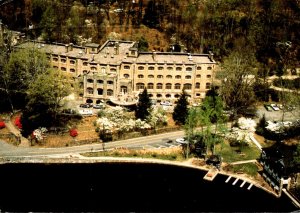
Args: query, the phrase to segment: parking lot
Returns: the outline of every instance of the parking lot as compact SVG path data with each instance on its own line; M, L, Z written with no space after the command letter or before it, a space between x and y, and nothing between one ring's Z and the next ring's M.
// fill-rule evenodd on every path
M257 109L257 113L260 119L264 114L266 119L266 120L277 121L281 121L282 119L283 111L281 110L277 111L271 110L273 111L267 111L264 106L259 106ZM300 111L298 106L297 108L290 111L284 113L284 121L294 121L300 118Z

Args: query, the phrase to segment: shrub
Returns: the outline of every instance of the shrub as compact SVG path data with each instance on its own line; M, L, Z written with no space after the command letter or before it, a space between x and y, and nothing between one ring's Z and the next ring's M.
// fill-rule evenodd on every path
M0 121L0 129L5 128L6 125L5 125L4 121Z
M70 129L69 133L71 137L75 137L79 135L78 134L77 130L73 128L74 129Z
M16 126L20 129L22 129L21 117L19 116L17 117L16 117L14 122L15 126Z

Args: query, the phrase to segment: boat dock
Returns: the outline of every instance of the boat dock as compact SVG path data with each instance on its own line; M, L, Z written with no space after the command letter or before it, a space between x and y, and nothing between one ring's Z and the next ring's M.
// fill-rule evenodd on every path
M218 174L218 170L216 168L212 168L212 170L211 168L203 178L204 179L209 181L213 181L214 179L217 175Z

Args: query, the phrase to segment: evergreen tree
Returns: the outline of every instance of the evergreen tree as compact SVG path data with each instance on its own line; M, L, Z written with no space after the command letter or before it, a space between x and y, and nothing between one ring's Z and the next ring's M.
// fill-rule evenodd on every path
M141 94L139 96L139 101L136 108L135 115L136 119L139 119L144 120L150 115L151 101L146 88L145 88Z
M182 93L179 98L177 104L174 108L174 111L172 115L174 121L178 124L184 125L186 123L186 119L188 116L188 107L187 95L183 89Z

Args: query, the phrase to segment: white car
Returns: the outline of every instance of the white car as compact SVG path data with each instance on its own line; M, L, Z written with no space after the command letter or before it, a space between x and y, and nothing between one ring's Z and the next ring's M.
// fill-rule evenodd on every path
M89 116L93 115L93 110L89 109L81 109L83 110L79 110L79 114L83 115L84 117L84 115Z
M172 106L172 103L167 101L164 101L160 103L161 105L168 106Z
M280 110L278 106L275 104L271 104L271 108L272 107L274 111L279 111Z
M177 138L175 141L178 143L183 144L187 144L188 142L183 138Z

